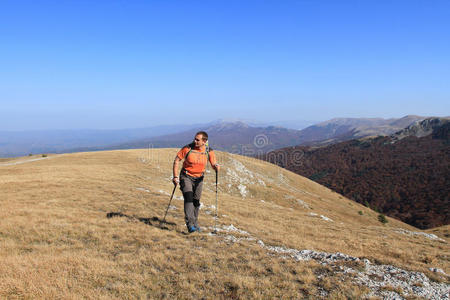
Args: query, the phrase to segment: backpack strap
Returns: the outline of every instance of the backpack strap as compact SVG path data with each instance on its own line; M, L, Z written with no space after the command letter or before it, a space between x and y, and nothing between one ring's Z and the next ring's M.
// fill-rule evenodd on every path
M188 159L187 158L192 151L192 150L195 146L195 143L193 142L189 144L183 147L183 148L187 148L185 147L189 148L189 150L185 157L184 158L184 159Z

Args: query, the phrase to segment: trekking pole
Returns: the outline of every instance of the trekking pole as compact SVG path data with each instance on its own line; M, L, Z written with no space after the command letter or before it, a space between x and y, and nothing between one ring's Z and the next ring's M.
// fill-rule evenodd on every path
M216 169L216 198L215 215L215 224L213 233L217 234L217 227L218 211L218 172Z
M170 207L171 202L175 192L177 185L174 185L174 188L170 198L169 203L165 212L165 214L163 219L160 224L161 225L163 223L165 223L165 219L167 214Z

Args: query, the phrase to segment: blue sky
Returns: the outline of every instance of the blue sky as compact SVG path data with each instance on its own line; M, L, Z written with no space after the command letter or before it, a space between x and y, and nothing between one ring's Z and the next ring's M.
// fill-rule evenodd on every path
M445 116L450 114L450 1L379 1L315 1L311 0L299 1L115 1L0 1L0 130L91 128L123 128L144 127L162 124L200 123L222 118L239 118L256 121L301 120L320 121L336 117L401 117L408 114Z

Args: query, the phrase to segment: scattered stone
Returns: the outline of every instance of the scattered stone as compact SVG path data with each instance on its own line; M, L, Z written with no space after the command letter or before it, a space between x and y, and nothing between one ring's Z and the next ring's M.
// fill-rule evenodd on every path
M279 183L284 184L288 184L288 179L281 173L279 173L278 176Z
M232 235L228 235L224 236L224 238L227 242L228 241L233 242L234 243L242 241L252 241L256 240L252 237L240 237L238 238Z
M365 265L365 270L362 272L356 272L356 280L357 282L370 288L372 292L367 296L380 296L386 299L386 288L391 287L402 292L400 296L397 292L390 291L397 297L396 299L404 299L403 295L421 297L428 299L449 299L450 285L443 283L432 282L426 275L420 272L412 272L401 269L391 265L375 265L366 260ZM391 300L395 298L387 298Z
M320 215L321 218L326 221L333 222L333 220L323 215Z
M300 199L296 199L297 203L306 209L310 209L310 206L306 203Z
M381 265L373 264L369 259L362 259L341 253L330 253L311 250L302 250L292 249L281 246L271 246L267 245L260 239L255 238L247 232L237 228L231 224L230 226L223 226L217 229L218 231L235 232L245 235L245 237L236 237L230 234L223 237L226 241L235 243L242 241L255 241L261 247L271 253L279 254L283 258L291 258L297 261L303 261L314 260L323 265L331 266L338 273L348 274L357 283L367 287L371 290L366 297L380 297L383 299L405 299L405 297L421 297L427 299L438 300L449 300L450 289L450 285L446 283L439 283L431 281L424 273L407 271L391 265ZM358 262L361 268L356 269L340 264L342 262ZM430 267L430 271L445 274L443 270ZM311 213L312 215L317 216L317 214Z
M266 185L264 181L259 178L258 177L257 182L258 184L265 187Z
M320 217L322 220L330 222L334 222L333 220L323 215L320 215ZM313 217L315 217L319 216L317 213L309 212L311 213L307 214Z
M396 231L395 232L402 234L416 236L422 236L429 239L433 240L437 240L441 241L446 242L444 239L440 238L434 234L430 234L423 232L415 232L406 230L404 229L398 228L394 230Z
M247 189L245 185L241 184L239 184L238 189L242 197L245 198L247 195Z
M441 269L437 268L429 268L429 270L436 273L440 273L444 275L448 275Z
M229 166L226 170L226 179L229 183L226 185L230 191L234 186L235 186L243 198L247 197L248 195L247 185L252 184L257 184L262 186L266 186L264 179L263 181L264 176L253 172L248 169L239 161L235 159L232 159Z
M239 233L243 235L250 235L247 231L241 230L237 228L232 224L231 224L228 226L217 227L217 231L222 232L235 232Z
M168 196L172 195L167 192L163 190L159 190L158 193L166 195L170 195Z

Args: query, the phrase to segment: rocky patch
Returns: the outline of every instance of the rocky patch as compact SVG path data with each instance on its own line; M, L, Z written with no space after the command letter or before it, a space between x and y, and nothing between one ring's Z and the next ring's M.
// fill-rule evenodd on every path
M363 258L354 257L339 252L335 253L330 253L304 249L304 250L293 249L282 246L276 246L268 245L261 240L253 236L246 231L238 228L232 225L218 227L216 231L226 233L226 235L221 236L225 241L235 243L245 241L255 243L273 255L274 254L286 259L293 259L297 261L306 261L313 260L323 265L330 266L337 273L344 274L352 278L354 281L363 286L367 286L370 290L366 298L375 297L381 297L384 299L407 299L411 297L421 297L426 299L449 300L450 284L433 282L424 273L404 270L395 266L376 264L367 259ZM325 294L322 296L327 296L327 291L321 291ZM239 236L231 234L236 232ZM441 269L435 269L440 271L445 274Z

